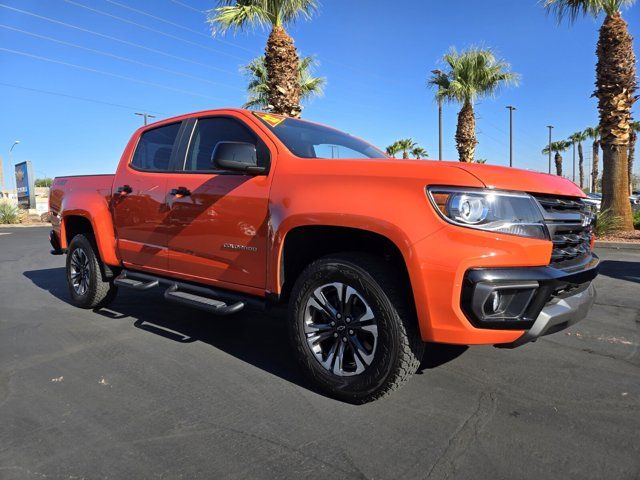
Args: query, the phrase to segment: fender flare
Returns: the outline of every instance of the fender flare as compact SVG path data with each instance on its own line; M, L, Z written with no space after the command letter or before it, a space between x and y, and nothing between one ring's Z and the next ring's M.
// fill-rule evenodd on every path
M101 259L105 264L115 266L120 265L120 260L117 254L115 230L113 225L113 221L107 198L101 195L97 192L83 192L79 191L63 199L61 207L62 215L61 221L60 238L62 248L67 248L68 244L66 236L67 219L70 217L81 217L87 219L91 225Z

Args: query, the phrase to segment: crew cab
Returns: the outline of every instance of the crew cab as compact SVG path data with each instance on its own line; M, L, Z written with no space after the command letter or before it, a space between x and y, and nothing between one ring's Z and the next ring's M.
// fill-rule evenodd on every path
M416 371L429 342L470 345L483 344L512 348L565 328L583 318L594 301L598 259L593 252L592 214L579 187L564 178L525 170L455 162L393 159L359 138L313 122L234 108L191 113L139 128L126 145L115 175L55 177L50 194L52 254L66 254L66 275L72 302L82 308L102 308L114 299L119 287L140 291L162 287L165 300L205 310L212 315L231 315L240 311L286 304L292 350L316 388L334 397L354 403L369 402L394 390Z

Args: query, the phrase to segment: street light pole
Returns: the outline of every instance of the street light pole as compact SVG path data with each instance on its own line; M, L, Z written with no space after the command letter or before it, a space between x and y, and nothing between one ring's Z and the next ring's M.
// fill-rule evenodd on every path
M439 138L438 143L438 159L441 160L443 159L442 152L442 148L443 144L442 139L442 100L439 95L437 100L438 104L438 134ZM431 71L434 75L439 76L443 74L442 70L436 69ZM438 91L442 88L439 86Z
M151 118L156 118L156 116L149 114L145 112L135 112L135 115L144 117L143 118L143 120L145 127L148 123L148 119Z
M15 146L21 143L19 142L21 141L18 140L14 141L14 142L9 150L9 157L10 167L14 166L13 165L13 157L12 152ZM2 188L4 188L4 177L2 174ZM16 196L17 194L17 185L16 187ZM0 169L2 166L0 162L0 164Z
M552 129L555 128L551 125L546 126L549 130L549 134L548 155L548 173L551 174L551 162L552 154L551 150L552 136Z
M509 158L509 166L513 168L513 111L517 109L513 106L510 105L505 108L509 109L509 137L510 135L509 144L510 151Z

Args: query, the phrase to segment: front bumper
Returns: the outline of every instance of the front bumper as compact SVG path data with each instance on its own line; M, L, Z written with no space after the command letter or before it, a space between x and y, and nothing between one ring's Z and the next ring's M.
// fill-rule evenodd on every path
M596 292L593 285L589 284L586 290L572 296L560 299L544 307L531 328L515 341L507 344L497 344L496 347L505 348L514 348L536 340L538 337L554 333L564 329L576 323L584 318L588 313L596 298Z
M479 329L525 330L517 339L507 342L497 342L497 346L511 348L530 342L541 336L559 331L580 320L586 316L595 299L595 289L590 283L597 276L599 261L597 255L591 255L570 269L560 269L552 267L503 268L471 269L466 273L461 298L461 308L473 326Z

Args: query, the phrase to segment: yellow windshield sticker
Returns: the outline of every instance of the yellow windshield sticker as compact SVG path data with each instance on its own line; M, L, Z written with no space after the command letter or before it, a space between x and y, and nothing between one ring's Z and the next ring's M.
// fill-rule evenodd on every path
M284 121L287 118L283 116L260 112L253 112L255 116L256 116L272 127L275 127Z

